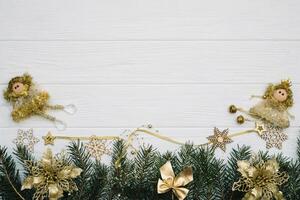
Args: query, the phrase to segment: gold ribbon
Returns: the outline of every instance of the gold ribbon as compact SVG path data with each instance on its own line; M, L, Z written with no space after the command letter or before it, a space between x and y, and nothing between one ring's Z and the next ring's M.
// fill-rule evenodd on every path
M176 196L179 200L184 200L187 195L189 191L188 189L184 188L184 186L185 186L193 180L192 168L190 167L185 168L180 174L175 177L175 175L172 167L170 161L167 161L160 169L160 171L162 179L163 180L159 179L158 181L157 190L158 194L166 193L167 192L171 190Z

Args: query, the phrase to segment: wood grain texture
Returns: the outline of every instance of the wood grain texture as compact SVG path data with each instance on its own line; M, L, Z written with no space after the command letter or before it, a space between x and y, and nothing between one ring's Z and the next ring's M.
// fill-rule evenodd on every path
M0 0L0 40L7 40L208 40L274 40L299 40L300 30L299 22L300 18L299 13L300 2L296 0L229 0L225 1L221 0L200 1L196 0L153 0L149 1L131 0L124 1L120 0L107 1L91 0L53 0L49 1L31 0L24 1L16 0Z
M74 116L69 116L62 112L56 112L54 113L58 118L65 119L70 128L105 127L113 128L118 127L135 127L145 123L152 123L158 127L212 127L217 126L232 127L237 126L235 121L236 115L231 115L228 111L228 106L232 104L246 108L256 103L257 99L249 100L252 94L262 95L266 85L249 85L245 84L238 86L234 84L211 84L209 85L202 84L198 85L62 85L44 85L43 88L47 89L52 96L52 103L67 104L74 103L78 108L78 113ZM50 127L54 125L46 121L38 118L24 121L20 126L29 127ZM2 113L4 117L0 123L0 127L7 127L16 126L9 117L10 108L3 105ZM300 87L297 85L293 88L295 92L296 102L299 102ZM295 114L300 113L299 105L297 103L290 112ZM297 118L292 121L292 126L300 126L300 119Z
M67 42L63 41L57 42L43 41L39 42L0 42L0 64L1 68L0 83L7 83L11 77L21 74L25 71L30 72L39 83L60 84L190 84L241 83L265 84L291 77L294 83L300 83L299 57L300 53L300 42L236 42L222 42L218 41L198 42L178 42L174 41L150 42Z
M287 156L295 157L296 139L299 135L300 91L300 1L294 0L212 0L208 1L200 0L114 0L110 1L88 0L29 0L25 1L15 0L0 0L0 90L4 89L11 77L27 72L31 73L40 87L50 92L52 96L51 102L64 104L75 103L78 108L78 113L72 117L60 111L52 114L68 123L68 130L59 133L50 122L34 117L18 124L9 118L11 107L0 99L0 127L1 137L0 144L13 148L12 142L19 128L34 128L36 135L40 137L50 131L67 135L113 135L122 133L126 129L131 129L150 122L164 134L183 141L206 142L206 137L212 133L213 127L230 128L231 132L247 129L252 125L248 123L239 127L235 122L236 115L232 115L227 112L228 105L233 103L248 109L258 101L248 99L253 94L262 94L267 84L276 82L289 77L294 82L295 105L290 112L296 116L290 128L286 130L290 139L284 143L282 152L272 148L271 153L283 152ZM255 151L265 150L265 143L254 134L237 137L234 142L228 146L229 150L237 145L251 145ZM175 150L178 146L145 136L145 142L155 145L160 151ZM66 141L60 141L52 148L57 152L66 147ZM40 142L35 150L38 156L44 149L44 145ZM229 151L225 154L218 150L218 157L226 158Z

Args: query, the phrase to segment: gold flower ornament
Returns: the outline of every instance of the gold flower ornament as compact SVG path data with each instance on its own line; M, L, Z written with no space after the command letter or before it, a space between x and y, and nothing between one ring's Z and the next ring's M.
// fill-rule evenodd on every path
M261 161L257 164L252 164L247 161L238 161L238 170L241 174L242 177L236 182L233 185L232 191L238 190L236 191L246 192L245 197L244 195L243 200L271 200L274 198L277 200L284 200L283 195L278 186L280 186L288 181L289 175L285 172L279 172L279 165L276 160L268 160L267 162Z
M30 173L28 177L26 177L22 184L22 190L35 188L36 191L33 197L34 200L48 199L52 200L56 200L62 197L64 192L70 193L78 190L78 189L73 179L77 177L81 174L82 170L79 168L72 165L68 165L64 159L53 156L51 149L47 149L42 158L40 162L34 163L30 161L26 162Z

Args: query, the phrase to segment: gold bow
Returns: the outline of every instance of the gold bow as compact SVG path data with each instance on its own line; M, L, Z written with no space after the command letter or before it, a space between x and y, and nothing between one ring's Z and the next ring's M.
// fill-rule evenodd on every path
M192 168L190 167L185 168L180 174L175 177L175 175L171 165L170 161L167 161L160 169L160 171L162 179L163 180L159 179L158 181L157 190L158 194L166 193L167 192L171 190L173 191L173 192L179 200L183 200L187 195L189 191L189 190L183 187L192 181L193 181L193 179Z

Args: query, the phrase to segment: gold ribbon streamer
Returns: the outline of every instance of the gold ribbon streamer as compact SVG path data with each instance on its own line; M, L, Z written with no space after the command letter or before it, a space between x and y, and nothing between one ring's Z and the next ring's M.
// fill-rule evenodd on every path
M129 145L132 140L132 138L136 135L140 133L142 133L158 138L162 140L164 140L168 142L180 145L184 145L186 144L185 142L181 142L169 137L165 136L161 134L155 133L145 129L138 128L132 132L128 137ZM229 138L235 137L246 134L254 132L258 132L257 131L256 129L249 129L251 130L247 130L235 133L228 135ZM207 143L199 144L193 145L197 147L205 146L211 144L211 142L207 142Z
M171 143L181 145L185 145L185 143L163 135L158 133L153 132L146 129L141 128L137 128L132 132L128 135L128 137L126 141L125 148L127 148L133 145L131 145L133 141L135 136L140 134L143 133L157 138ZM91 139L91 137L79 136L61 136L57 135L55 136L50 133L52 132L50 132L45 136L43 136L44 144L47 145L49 144L54 145L54 141L57 139L74 140L87 140ZM254 132L257 132L259 135L261 131L258 128L260 124L256 124L256 125L255 129L252 129L239 132L228 135L229 138L235 137L246 134ZM95 136L94 138L101 140L124 140L124 139L118 136ZM201 144L197 144L193 146L200 147L206 146L210 144L211 144L210 140L209 142ZM120 165L120 161L124 158L120 157L115 163L115 167L118 168Z
M132 132L128 135L128 137L126 141L126 146L128 147L132 142L135 136L140 134L143 133L171 143L179 145L184 145L187 143L179 141L178 141L174 139L155 132L150 131L146 129L141 128L137 128ZM92 138L89 136L71 136L53 135L49 132L46 136L43 136L44 141L45 145L50 144L54 144L54 140L58 139L71 140L89 140ZM257 128L253 129L251 129L243 131L242 131L228 135L229 138L231 138L243 135L254 132L259 132ZM99 140L124 140L124 139L118 136L93 136L93 138L95 138ZM211 144L211 142L206 142L208 143L196 144L193 146L200 147L205 146Z
M50 132L48 132L48 134L42 137L45 145L50 145L48 144L54 145L54 141L57 139L72 140L70 141L79 140L91 140L89 139L94 138L98 140L113 140L122 139L118 136L70 136L54 135Z
M184 200L187 195L189 191L188 189L184 188L184 186L185 186L193 180L192 168L188 167L186 168L175 177L175 175L172 167L170 161L168 161L160 168L160 172L161 174L162 180L160 179L158 180L157 189L158 194L166 193L167 192L171 190L179 200Z

